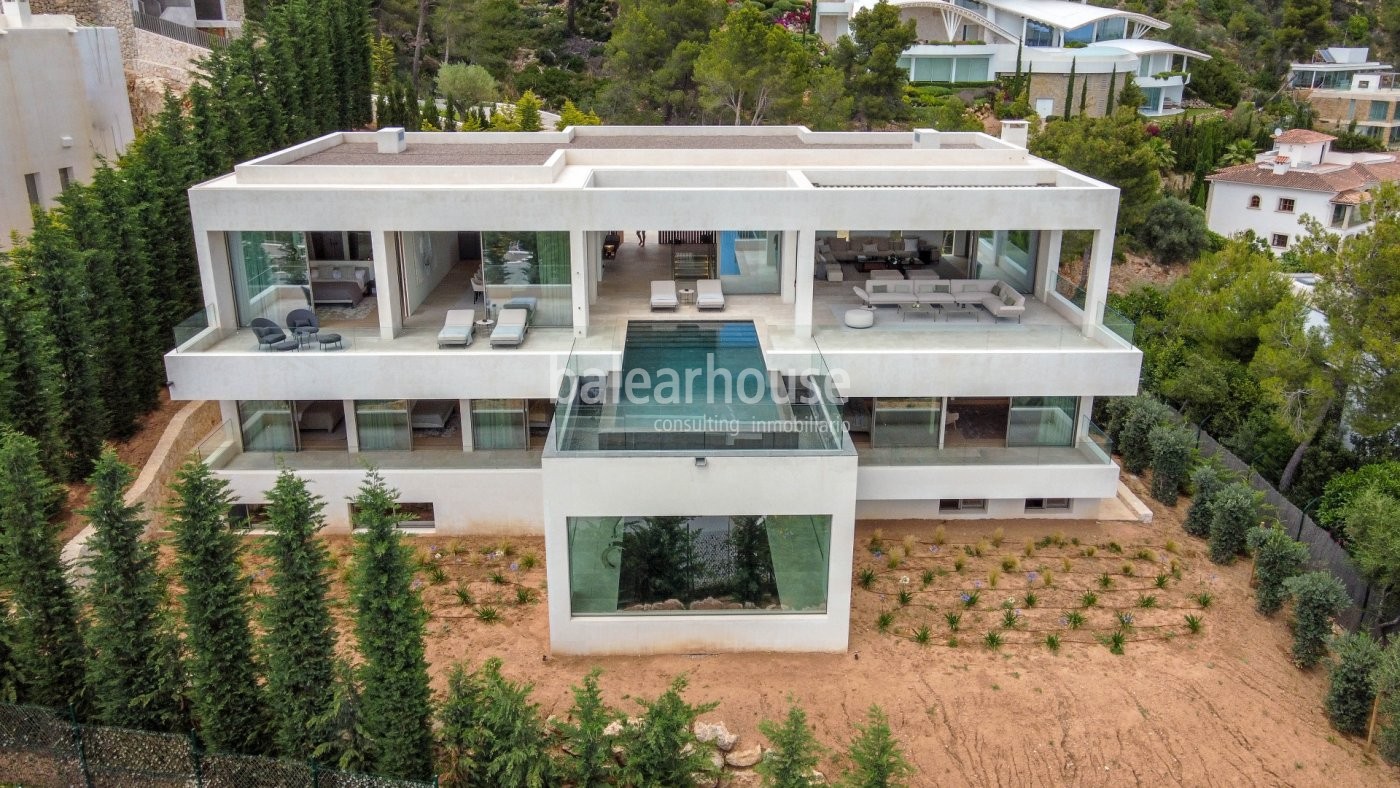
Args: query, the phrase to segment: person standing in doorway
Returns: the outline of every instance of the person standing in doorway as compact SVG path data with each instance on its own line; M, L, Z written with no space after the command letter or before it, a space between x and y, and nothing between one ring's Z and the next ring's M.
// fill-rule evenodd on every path
M636 231L636 235L639 243L639 246L644 247L646 244L646 231Z

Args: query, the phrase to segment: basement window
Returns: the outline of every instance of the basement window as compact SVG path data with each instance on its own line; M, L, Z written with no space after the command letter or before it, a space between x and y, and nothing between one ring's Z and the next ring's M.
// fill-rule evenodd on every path
M940 499L939 504L939 513L962 513L985 512L987 507L987 499Z
M398 528L403 531L416 532L429 532L435 529L435 513L433 504L425 502L398 502L399 519ZM355 523L358 513L357 508L353 502L350 506L351 523Z
M1071 507L1071 499L1067 498L1027 498L1025 502L1024 510L1027 512L1040 511L1068 511Z

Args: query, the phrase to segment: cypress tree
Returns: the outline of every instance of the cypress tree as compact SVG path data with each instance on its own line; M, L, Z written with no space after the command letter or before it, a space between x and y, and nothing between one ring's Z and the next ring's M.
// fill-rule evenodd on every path
M175 496L170 512L177 555L176 565L184 590L183 603L193 710L203 743L213 751L259 754L270 752L268 717L258 675L249 616L249 581L241 569L239 536L231 526L228 517L231 499L226 482L215 477L205 464L193 460L179 469L172 487Z
M519 121L520 131L527 132L539 131L542 127L540 113L541 103L533 91L528 90L516 101L516 111Z
M457 130L457 126L456 111L453 102L449 99L445 100L444 111L442 118L442 130L452 132Z
M143 240L149 254L154 311L149 314L161 322L161 335L169 338L171 329L201 304L198 269L190 262L195 259L187 190L194 181L191 133L178 99L167 92L164 106L152 129L137 139L129 154L127 168L134 192L143 198L137 222L144 229Z
M1087 95L1088 79L1086 78L1081 81L1079 101L1079 115L1088 115Z
M381 128L391 125L390 118L390 110L388 96L382 92L375 98L375 112L374 119L376 127Z
M0 255L0 427L7 426L38 440L42 464L48 474L58 476L66 473L68 450L67 436L60 428L62 421L59 370L52 336L46 331L42 306L21 283L18 272Z
M435 97L429 96L423 103L423 110L421 114L423 130L441 130L441 119L437 107L437 103Z
M355 631L363 663L360 669L364 729L375 747L370 766L377 775L410 779L421 779L432 771L432 742L429 725L431 708L423 640L426 616L414 578L409 552L396 525L403 519L397 505L397 492L389 488L376 471L370 471L354 501L353 525L357 530L350 596L355 613Z
M851 745L848 755L853 764L853 770L846 775L845 785L855 788L894 788L907 785L903 780L912 774L913 770L892 734L885 715L879 707L872 705L868 712L866 725L857 727L858 735Z
M787 714L781 725L767 719L759 723L760 732L769 740L770 748L754 770L774 788L806 788L817 785L812 775L819 765L823 749L811 731L805 712L790 700L790 706Z
M267 658L267 689L277 750L285 757L304 759L311 758L317 746L331 740L328 715L335 702L335 658L336 634L328 603L329 579L329 554L317 534L324 525L323 501L309 492L305 482L284 467L268 496L269 537L261 550L270 561L270 592L262 610L263 650Z
M156 545L142 540L147 524L139 505L127 505L124 497L134 478L133 469L121 463L110 448L101 455L89 480L93 491L87 507L81 511L95 530L87 546L92 552L85 562L91 573L87 593L91 625L86 634L91 655L86 676L92 695L94 720L104 725L175 732L186 728L186 719L182 711L183 677L179 660L179 644L166 611L166 583L157 568Z
M1112 67L1110 78L1108 84L1105 115L1110 116L1113 114L1117 89L1116 62Z
M33 233L11 252L11 257L34 301L43 305L41 322L44 330L53 340L58 371L57 390L63 405L57 412L58 428L65 437L68 453L63 464L63 478L70 480L80 479L88 473L108 432L108 413L102 398L99 358L101 354L94 331L94 298L82 253L68 228L56 212L35 210Z
M404 113L403 124L407 130L413 131L421 129L421 106L418 96L418 90L415 82L409 81L404 98Z
M533 684L515 684L501 675L502 660L492 657L478 670L468 674L460 664L456 666L449 680L449 694L442 711L442 735L450 756L449 772L454 783L521 788L546 788L555 784L558 776L549 752L549 736L540 717L538 705L528 701Z
M1072 105L1073 105L1077 58L1072 58L1071 69L1068 75L1065 99L1064 114L1063 116L1065 120L1070 120L1073 116Z
M62 493L45 475L40 465L38 447L34 439L9 430L0 431L0 571L9 594L9 606L15 613L12 645L14 662L21 681L20 702L53 707L85 706L85 650L78 618L78 607L63 566L57 526L51 522Z

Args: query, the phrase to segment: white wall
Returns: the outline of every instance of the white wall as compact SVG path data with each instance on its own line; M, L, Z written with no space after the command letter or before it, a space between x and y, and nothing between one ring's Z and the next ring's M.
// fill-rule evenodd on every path
M1268 245L1274 232L1288 235L1288 244L1284 247L1271 247L1277 253L1293 246L1304 233L1300 220L1305 213L1320 221L1329 232L1350 235L1362 231L1366 227L1330 228L1332 213L1331 200L1335 193L1276 188L1270 186L1216 181L1211 183L1207 209L1208 226L1213 231L1229 237L1250 229ZM1295 199L1295 208L1291 214L1277 211L1278 200L1285 197ZM1248 208L1250 196L1258 194L1261 199L1260 209Z
M1087 498L1091 499L1114 498L1120 470L1113 464L1094 465L1086 463L1081 465L1019 465L861 466L858 475L857 497L862 502L887 501L933 501L956 498L1021 499L1034 497Z
M70 17L32 16L34 27L14 28L0 27L0 109L0 178L0 250L9 248L11 229L27 233L32 225L24 175L38 172L42 204L51 207L60 191L60 168L71 168L76 181L87 181L93 173L95 153L114 160L134 137L116 29L108 28L75 28Z
M433 232L429 233L404 233L400 236L403 247L402 263L407 281L407 301L410 313L416 310L449 272L458 259L456 232ZM429 255L425 266L417 257L417 238L426 237L430 239ZM465 293L470 299L470 291L466 289Z
M632 457L544 458L545 529L548 572L551 648L555 654L670 653L759 650L784 651L845 651L848 642L856 471L855 455L834 456L707 456L705 467L697 467L693 457ZM705 615L632 615L571 617L570 612L567 518L571 516L726 515L832 515L827 608L825 614Z

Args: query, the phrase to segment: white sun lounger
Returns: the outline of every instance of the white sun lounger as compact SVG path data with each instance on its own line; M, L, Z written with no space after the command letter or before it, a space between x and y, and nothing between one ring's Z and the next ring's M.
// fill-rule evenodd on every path
M680 305L674 280L652 280L651 285L651 299L650 304L652 310L663 309L676 309Z
M490 343L493 347L500 346L517 346L523 343L528 328L529 310L522 307L508 307L501 310L497 318L497 322L490 336Z
M437 337L439 348L452 345L470 346L473 336L475 313L471 308L462 310L449 310L446 314L444 325Z
M696 306L700 309L723 309L726 304L719 279L701 279L696 282Z

